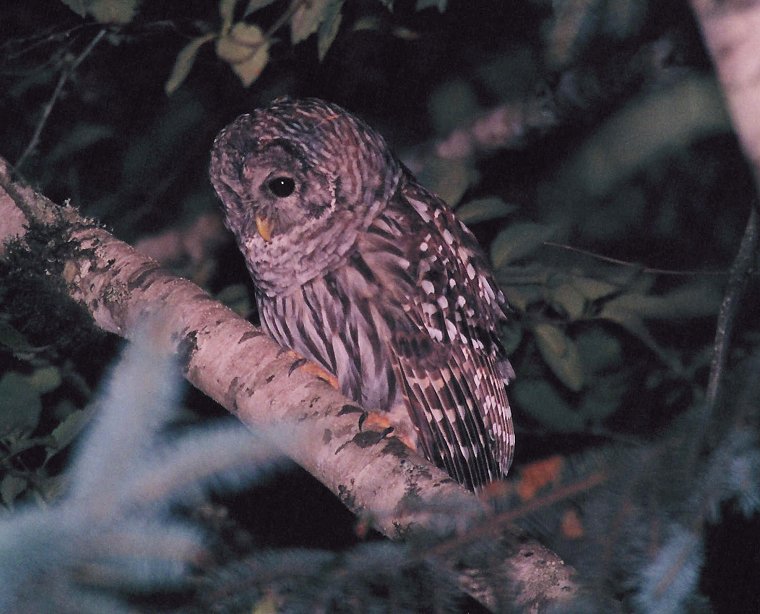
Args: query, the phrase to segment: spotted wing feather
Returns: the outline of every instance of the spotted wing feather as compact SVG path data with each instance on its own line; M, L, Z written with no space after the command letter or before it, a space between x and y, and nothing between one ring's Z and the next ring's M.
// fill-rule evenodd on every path
M448 471L458 480L470 486L478 486L505 475L511 463L515 440L505 387L512 373L499 339L498 327L504 318L504 298L496 286L477 242L468 230L438 198L408 178L401 189L369 229L360 246L363 257L368 260L384 288L395 300L382 301L392 312L385 315L392 325L393 362L397 378L425 454Z

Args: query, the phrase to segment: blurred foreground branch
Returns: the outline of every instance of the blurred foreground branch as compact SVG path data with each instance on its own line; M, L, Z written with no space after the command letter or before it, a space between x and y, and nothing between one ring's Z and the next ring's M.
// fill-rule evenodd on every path
M286 435L276 443L291 457L335 493L350 510L370 520L383 533L393 539L451 535L487 518L480 502L433 465L410 451L395 438L371 431L359 432L360 409L328 384L298 367L302 362L294 352L285 351L255 327L213 299L195 284L172 275L91 221L81 217L73 207L59 207L25 185L12 179L9 164L0 158L0 242L23 238L30 224L63 224L61 241L74 243L78 255L65 263L64 274L70 296L87 308L99 327L129 339L149 315L166 324L162 331L179 353L188 380L252 428L274 426ZM578 590L571 577L573 572L555 554L538 544L503 534L498 544L498 568L479 568L464 564L453 553L444 563L458 571L462 586L485 605L495 606L494 585L509 595L509 601L525 611L539 611L573 598Z
M757 121L757 110L760 106L760 82L756 79L760 66L760 41L756 34L760 25L760 5L756 2L717 2L713 0L691 0L692 8L698 20L705 43L711 55L736 133L744 151L752 166L756 184L760 183L760 125Z

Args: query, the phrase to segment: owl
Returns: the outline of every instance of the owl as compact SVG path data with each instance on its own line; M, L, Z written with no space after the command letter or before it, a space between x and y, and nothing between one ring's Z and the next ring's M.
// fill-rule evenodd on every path
M364 407L389 412L423 455L471 490L507 475L516 441L505 387L514 375L499 336L507 305L476 239L445 203L418 183L394 155L378 133L342 108L318 99L279 98L265 108L241 116L220 132L213 145L209 178L223 203L226 224L235 236L253 281L262 326L275 341L302 354L336 376L343 393Z

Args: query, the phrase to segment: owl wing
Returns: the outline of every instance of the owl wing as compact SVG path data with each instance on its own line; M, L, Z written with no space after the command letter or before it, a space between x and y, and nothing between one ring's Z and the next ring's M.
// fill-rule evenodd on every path
M499 325L504 319L504 298L496 285L484 256L473 236L442 201L409 179L370 228L362 251L385 291L396 300L381 302L394 312L385 315L390 327L395 374L425 455L466 486L477 487L506 475L511 463L514 447L514 436L510 409L505 388L513 373L499 339Z

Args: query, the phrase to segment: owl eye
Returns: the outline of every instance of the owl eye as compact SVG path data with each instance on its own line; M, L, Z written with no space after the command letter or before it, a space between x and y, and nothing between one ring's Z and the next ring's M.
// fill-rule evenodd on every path
M291 177L285 176L278 176L268 181L266 185L275 196L279 198L284 198L291 195L295 189L295 182Z

